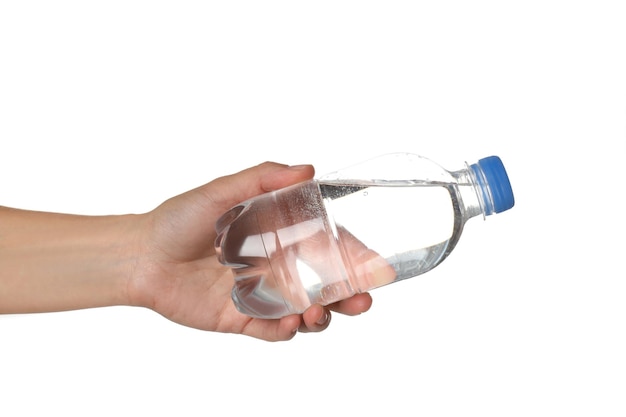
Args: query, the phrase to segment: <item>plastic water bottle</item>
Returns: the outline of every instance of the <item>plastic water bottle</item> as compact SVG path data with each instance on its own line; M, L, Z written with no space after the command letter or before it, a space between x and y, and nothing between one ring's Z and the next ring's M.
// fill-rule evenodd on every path
M233 269L235 282L231 296L239 311L252 317L275 318L302 312L315 303L326 305L381 286L425 273L445 260L457 243L467 220L477 216L487 216L510 209L515 203L508 176L499 157L491 156L455 171L449 171L428 159L414 154L397 153L385 155L327 175L253 198L234 207L219 219L216 226L218 234L215 245L220 262Z

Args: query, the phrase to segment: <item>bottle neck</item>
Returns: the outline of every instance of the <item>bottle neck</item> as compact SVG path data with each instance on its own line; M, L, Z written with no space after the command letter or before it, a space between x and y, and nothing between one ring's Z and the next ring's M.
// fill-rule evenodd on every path
M495 213L493 201L488 185L485 180L481 176L481 172L474 169L470 166L466 164L466 168L458 171L452 172L452 175L456 178L458 186L458 190L461 202L461 208L465 220L477 216L482 215L483 219L487 216Z

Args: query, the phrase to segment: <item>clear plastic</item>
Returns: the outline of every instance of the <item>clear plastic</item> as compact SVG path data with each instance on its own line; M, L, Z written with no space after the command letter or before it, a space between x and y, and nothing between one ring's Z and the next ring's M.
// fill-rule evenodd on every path
M468 219L480 215L484 216L506 210L514 205L510 182L498 157L490 157L456 171L449 171L426 158L412 154L400 153L385 155L322 177L262 195L241 203L223 215L217 223L216 249L220 262L232 268L235 280L232 297L239 311L252 317L275 318L302 312L315 303L326 305L381 286L425 273L441 263L454 248Z

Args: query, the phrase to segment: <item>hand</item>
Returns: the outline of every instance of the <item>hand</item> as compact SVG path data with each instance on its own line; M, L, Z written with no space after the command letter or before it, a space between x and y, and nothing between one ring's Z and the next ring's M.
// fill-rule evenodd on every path
M328 328L332 310L347 315L356 315L368 310L372 302L370 294L364 293L325 307L314 305L301 315L293 315L273 320L252 318L238 312L229 296L234 282L231 270L218 262L214 249L215 223L220 216L233 206L251 197L312 178L314 171L310 165L291 167L268 162L232 175L219 178L203 186L171 199L143 217L138 242L139 259L136 265L128 286L128 295L132 304L150 308L177 323L203 330L243 334L270 341L289 340L298 332L317 332Z

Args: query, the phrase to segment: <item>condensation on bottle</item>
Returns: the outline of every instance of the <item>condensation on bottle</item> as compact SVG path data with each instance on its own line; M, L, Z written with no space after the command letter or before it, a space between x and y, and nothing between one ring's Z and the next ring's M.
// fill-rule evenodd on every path
M314 304L327 305L376 288L425 273L440 264L455 248L467 219L503 212L513 207L514 198L508 175L500 158L496 156L487 157L452 172L425 157L408 153L395 153L384 155L321 177L258 196L237 205L223 215L216 224L217 234L215 245L219 261L232 269L235 283L232 292L233 302L239 311L249 316L263 318L275 318L301 313Z

